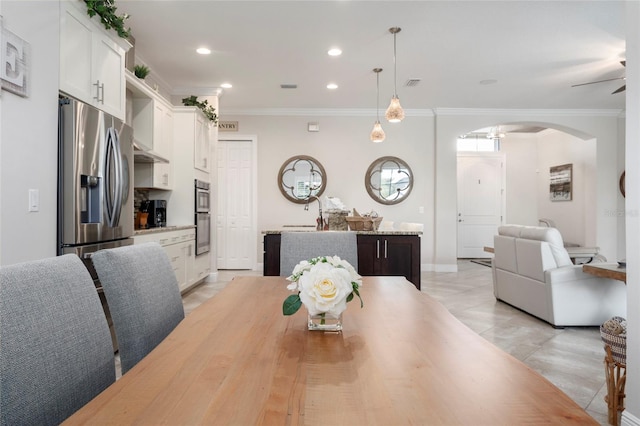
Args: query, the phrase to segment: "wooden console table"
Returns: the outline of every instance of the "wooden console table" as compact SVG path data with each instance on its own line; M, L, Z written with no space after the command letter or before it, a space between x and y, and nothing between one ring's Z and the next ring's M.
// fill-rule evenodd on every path
M594 263L592 264L586 264L582 265L583 272L599 277L604 278L608 278L617 280L622 281L626 283L626 267L622 267L615 263Z

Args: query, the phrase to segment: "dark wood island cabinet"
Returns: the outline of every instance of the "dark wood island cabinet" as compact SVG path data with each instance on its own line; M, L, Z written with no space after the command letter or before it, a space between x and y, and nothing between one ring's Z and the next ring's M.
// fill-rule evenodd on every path
M358 273L363 276L403 276L420 290L420 237L417 233L413 234L379 233L366 232L357 234L358 254ZM267 233L264 237L264 276L280 276L280 245L281 237L279 233Z

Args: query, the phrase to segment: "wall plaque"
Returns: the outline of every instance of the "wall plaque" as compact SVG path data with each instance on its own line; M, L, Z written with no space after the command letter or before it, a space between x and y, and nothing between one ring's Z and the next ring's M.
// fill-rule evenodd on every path
M1 64L0 71L0 81L2 89L9 91L23 97L27 97L29 93L28 77L30 53L30 44L5 28L2 21L2 17L0 17L0 60Z
M572 164L566 164L564 165L550 167L550 201L568 201L572 200Z

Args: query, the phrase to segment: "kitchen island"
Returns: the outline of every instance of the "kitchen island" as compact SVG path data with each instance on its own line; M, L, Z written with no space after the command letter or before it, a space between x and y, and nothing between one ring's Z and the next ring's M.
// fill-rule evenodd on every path
M281 276L280 265L281 232L353 232L357 234L358 263L357 268L359 274L363 276L403 276L420 290L420 238L421 232L415 231L317 231L313 230L305 231L290 231L286 229L263 231L264 237L264 276Z

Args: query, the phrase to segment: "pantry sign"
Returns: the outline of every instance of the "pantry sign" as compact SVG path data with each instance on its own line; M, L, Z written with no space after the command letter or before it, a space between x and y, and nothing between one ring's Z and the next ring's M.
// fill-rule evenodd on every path
M219 131L224 132L237 132L239 129L238 121L221 121L218 123L218 127Z

